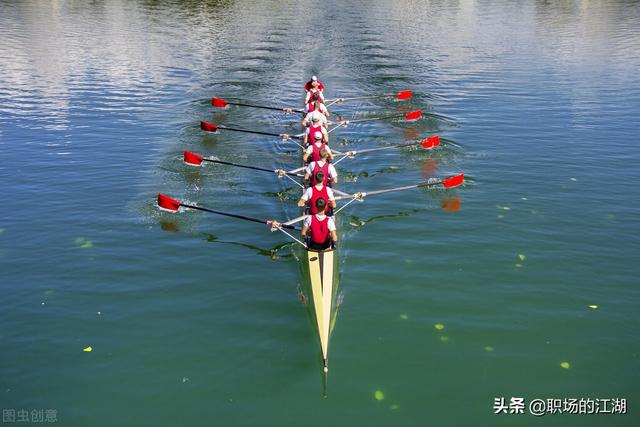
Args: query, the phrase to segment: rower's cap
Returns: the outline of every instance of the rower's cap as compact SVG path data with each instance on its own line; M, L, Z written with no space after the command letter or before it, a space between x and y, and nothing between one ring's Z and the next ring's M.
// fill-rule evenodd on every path
M320 116L313 114L311 118L313 122L316 122L320 120Z
M314 134L314 138L317 140L322 138L323 137L322 132L318 131L317 130Z
M318 80L317 77L318 76L313 75L311 78L312 81L316 81Z

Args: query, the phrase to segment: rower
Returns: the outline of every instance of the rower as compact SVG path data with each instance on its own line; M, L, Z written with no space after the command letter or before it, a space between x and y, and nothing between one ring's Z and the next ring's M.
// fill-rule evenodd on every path
M331 116L324 103L321 101L318 93L314 93L311 97L310 101L305 106L304 111L308 114L313 112L318 111L325 115L327 117Z
M304 180L307 181L312 177L312 182L316 182L316 176L318 172L322 171L324 176L323 183L325 186L329 182L334 184L338 182L338 176L335 167L328 161L329 153L324 147L320 152L321 159L316 162L312 162L306 167L305 172Z
M311 101L311 97L314 93L318 93L320 101L324 103L324 97L323 93L324 87L323 83L319 81L314 74L309 81L305 83L304 89L306 93L305 104L309 103Z
M335 210L336 204L332 189L323 184L325 176L323 172L319 171L316 175L315 180L315 185L311 186L306 189L298 202L298 207L304 207L308 201L309 203L310 214L317 214L318 210L316 206L316 201L321 198L327 201L330 208Z
M302 122L302 126L305 127L310 123L316 121L322 126L327 129L328 123L327 116L316 110L306 114Z
M306 129L303 140L303 145L306 146L312 142L315 138L315 133L320 131L323 136L323 142L328 145L329 141L329 134L325 127L321 123L322 119L324 116L317 112L313 112L315 113L311 113L311 122L310 126ZM306 117L304 122L302 124L306 126Z
M322 149L326 149L329 155L328 159L331 160L333 159L333 155L328 145L323 142L324 134L320 131L316 131L314 134L314 142L310 144L306 149L303 156L303 161L306 163L312 161L316 162L321 159L320 152Z
M301 234L306 241L308 249L321 251L334 247L338 240L334 219L324 214L327 204L326 200L322 198L318 198L315 204L318 213L307 216L302 227Z

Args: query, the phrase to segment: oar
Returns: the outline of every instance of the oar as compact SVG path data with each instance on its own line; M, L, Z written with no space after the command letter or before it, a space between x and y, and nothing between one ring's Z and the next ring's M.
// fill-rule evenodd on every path
M274 173L278 175L287 175L297 177L303 177L304 175L300 174L287 172L283 170L279 169L272 170L272 169L265 168L253 166L234 163L215 159L206 158L202 156L192 152L188 151L184 151L184 155L183 159L186 164L192 166L200 166L203 161L213 163L226 165L266 172Z
M328 103L340 103L345 101L356 100L368 99L383 98L389 98L393 97L398 100L406 100L412 97L412 90L405 90L395 93L387 94L369 95L365 96L349 97L340 98L325 100L325 104Z
M428 137L421 141L417 142L397 144L393 144L381 147L359 150L352 150L345 152L340 152L334 151L335 156L343 156L332 163L335 165L337 164L346 158L352 158L359 154L381 151L391 149L397 149L407 147L417 146L420 145L425 149L430 150L440 145L440 139L438 135L433 135L435 136Z
M350 124L371 121L388 119L399 118L404 118L407 120L415 120L419 119L422 115L421 110L417 110L407 113L398 114L383 116L373 117L351 120L344 120L336 123L340 126L345 126Z
M183 207L229 217L240 219L253 222L265 224L271 226L274 221L261 219L214 210L193 205L186 204L162 194L158 193L157 205L161 209L172 212L179 212L180 207ZM291 225L283 224L279 224L279 227L296 230L298 229Z
M366 196L376 195L400 191L417 188L432 187L442 185L445 189L454 188L463 184L464 180L464 174L460 174L441 180L432 180L412 185L387 189L379 190L368 192L361 192L346 196L341 196L335 197L335 200L352 199L362 200Z
M218 129L240 132L255 134L279 137L285 139L299 139L303 138L299 135L290 135L282 133L282 134L268 132L249 130L244 129L232 128L226 126L220 125L216 125L210 122L200 121L200 127L203 131L216 133Z
M284 107L276 107L266 106L251 104L236 102L227 101L221 98L213 97L211 101L212 106L222 108L224 108L228 105L242 106L246 107L262 109L278 111L289 113L295 112L298 113L304 113L303 109L295 109Z

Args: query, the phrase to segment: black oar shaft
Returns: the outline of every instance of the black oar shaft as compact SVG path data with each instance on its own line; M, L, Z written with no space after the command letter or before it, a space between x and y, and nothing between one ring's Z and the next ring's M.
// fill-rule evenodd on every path
M217 126L221 129L239 132L249 133L261 135L272 136L281 137L283 134L268 132L258 131L243 129L234 128L223 126ZM289 135L290 138L300 139L300 137L296 135Z
M253 166L234 163L225 161L205 158L202 160L213 163L233 166L243 168L260 171L270 172L271 173L275 173L275 170L259 167ZM286 172L287 175L294 176L301 176L298 174Z
M210 209L182 203L180 205L187 208L193 209L215 214L253 222L270 225L270 221L260 219L246 216L213 210ZM280 227L290 229L297 230L297 228L291 225L282 224Z
M237 102L231 102L227 101L226 103L230 105L242 106L261 109L271 110L284 112L287 108L282 108L266 106L250 104ZM292 112L303 113L303 111L298 109L291 109Z

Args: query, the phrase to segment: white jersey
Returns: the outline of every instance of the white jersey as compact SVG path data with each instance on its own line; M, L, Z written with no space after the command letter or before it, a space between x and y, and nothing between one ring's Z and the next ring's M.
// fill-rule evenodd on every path
M332 217L328 217L328 230L331 232L336 231L335 221ZM311 225L312 215L308 215L305 219L304 222L304 226L310 229ZM316 214L317 219L322 221L327 216L323 214Z
M327 118L324 114L320 113L319 115L320 119L319 124L326 128L328 126L328 122ZM313 117L316 112L317 111L313 111L315 112L307 113L304 119L305 123L313 123L312 120Z
M313 187L308 187L304 192L301 198L305 202L310 200L312 196L313 191ZM334 199L334 195L332 190L330 187L326 187L327 193L327 194L329 201L333 201Z
M331 179L337 177L337 172L333 164L330 163L328 168L329 174L329 179ZM305 172L307 174L312 175L314 169L316 164L316 162L312 162L306 167ZM319 165L324 166L324 163L321 159L318 163Z

